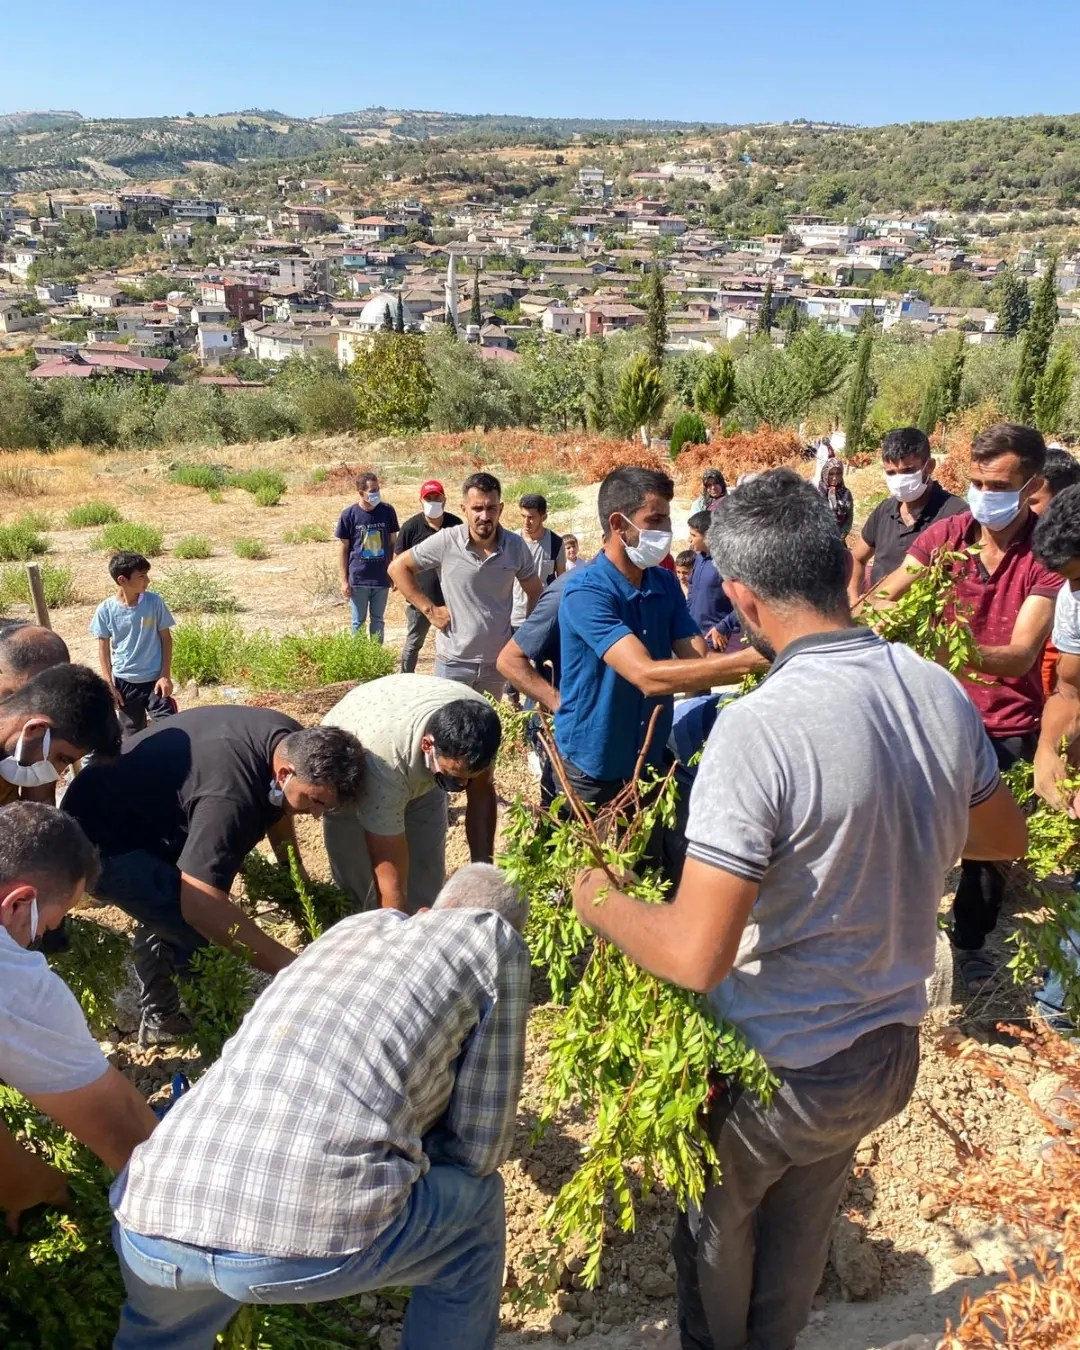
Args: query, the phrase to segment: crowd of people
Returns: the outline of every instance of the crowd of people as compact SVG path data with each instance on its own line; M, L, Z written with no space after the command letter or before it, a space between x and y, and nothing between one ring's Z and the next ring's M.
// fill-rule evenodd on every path
M568 787L592 809L614 800L645 765L676 768L679 808L649 856L671 883L668 904L644 904L593 871L572 881L579 919L657 977L698 992L762 1054L780 1084L768 1103L722 1080L709 1093L708 1127L722 1167L697 1208L678 1216L674 1237L681 1350L792 1350L824 1270L831 1225L859 1140L902 1109L913 1091L945 874L961 859L950 929L960 979L975 989L997 973L985 941L1000 919L1003 864L1024 855L1027 826L1000 772L1019 759L1034 760L1037 791L1064 810L1069 748L1080 741L1080 463L1027 427L1000 423L975 438L966 500L939 486L929 440L914 427L890 431L880 447L884 497L849 545L855 507L837 454L824 455L811 482L790 468L749 476L730 490L720 470L708 470L688 521L689 550L672 556L674 482L655 468L618 467L598 487L598 549L551 529L543 496L522 497L520 533L503 527L501 483L485 471L465 479L457 517L438 479L421 484L418 512L401 523L370 472L337 525L342 585L356 630L382 641L391 587L408 605L400 672L352 689L313 728L266 707L175 707L170 677L172 615L150 588L147 559L120 553L109 564L116 592L93 616L102 676L72 663L60 637L27 623L0 628L0 1077L114 1168L114 1241L127 1291L116 1347L207 1348L241 1305L316 1302L395 1285L413 1289L402 1333L405 1350L491 1350L497 1330L506 1233L499 1168L510 1152L522 1075L529 983L525 903L495 866L500 696L550 715L560 771L541 753L541 802L551 806ZM87 894L131 916L143 1046L171 1043L191 1028L177 986L207 943L233 949L273 978L216 1063L160 1120L100 1052L73 997L41 953ZM260 841L302 860L294 821L321 818L331 873L354 910L298 954L272 937L231 895L243 860ZM873 611L895 603L942 550L955 555L956 608L978 647L965 680L873 632ZM63 1201L65 1180L0 1128L0 1204L14 1233L25 1210ZM463 793L469 863L447 876L448 796ZM415 673L428 630L436 629L434 675ZM1063 991L1049 983L1041 995L1049 1019L1063 1019ZM746 676L768 674L752 693L731 697ZM59 802L56 780L84 760Z

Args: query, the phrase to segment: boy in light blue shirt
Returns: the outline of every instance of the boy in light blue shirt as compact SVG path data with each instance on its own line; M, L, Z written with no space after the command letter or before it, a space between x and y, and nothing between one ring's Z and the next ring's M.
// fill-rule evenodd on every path
M143 556L132 552L119 552L110 557L109 572L117 587L116 595L101 602L90 625L90 634L98 640L99 662L102 675L113 691L119 718L125 736L144 730L148 719L158 720L176 713L171 674L173 616L159 594L148 591L150 562Z

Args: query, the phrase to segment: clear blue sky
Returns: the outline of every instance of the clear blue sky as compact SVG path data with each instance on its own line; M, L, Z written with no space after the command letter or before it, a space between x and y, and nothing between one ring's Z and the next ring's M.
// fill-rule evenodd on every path
M371 105L554 116L635 117L738 122L805 117L861 123L1080 110L1073 69L1080 46L1080 6L1067 0L893 0L883 5L861 0L792 0L735 4L728 0L531 0L460 0L456 3L373 0L260 0L241 4L195 0L18 3L5 4L0 55L0 111L72 107L87 116L137 116L273 107L298 116L347 111Z

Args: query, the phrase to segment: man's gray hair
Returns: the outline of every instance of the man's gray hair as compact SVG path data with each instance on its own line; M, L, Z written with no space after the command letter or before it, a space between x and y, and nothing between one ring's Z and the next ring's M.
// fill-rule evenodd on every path
M488 863L472 863L457 871L447 880L434 903L433 908L471 908L495 911L519 932L524 930L528 915L528 902L498 867Z

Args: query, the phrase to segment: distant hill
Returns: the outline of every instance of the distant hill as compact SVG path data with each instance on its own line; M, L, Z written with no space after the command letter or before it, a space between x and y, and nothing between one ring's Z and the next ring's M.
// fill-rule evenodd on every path
M553 118L372 107L305 120L266 108L216 115L128 119L84 119L74 112L25 112L0 115L0 188L29 191L181 176L195 168L241 169L240 189L255 176L266 186L270 162L288 162L288 172L333 173L335 160L366 161L371 175L361 190L376 194L388 174L421 184L455 182L471 191L483 187L491 200L518 199L571 186L578 159L557 160L531 175L512 156L476 171L483 150L529 146L555 150L576 144L614 176L670 158L706 158L722 165L724 187L709 193L700 185L683 185L683 195L697 200L701 216L719 228L774 232L794 210L851 218L874 210L979 212L1052 211L1080 206L1080 115L995 118L858 127L808 121L743 125L634 119Z
M22 111L4 114L0 114L0 135L18 131L34 132L50 130L82 121L81 114L75 111L48 110L50 111Z

